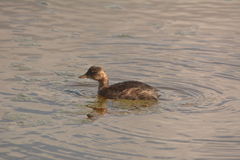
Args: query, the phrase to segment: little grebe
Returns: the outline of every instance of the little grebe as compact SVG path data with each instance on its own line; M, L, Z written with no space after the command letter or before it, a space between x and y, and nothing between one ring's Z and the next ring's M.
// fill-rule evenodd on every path
M96 66L91 66L85 74L81 76L78 77L81 78L87 78L92 79L98 81L99 84L98 89L98 95L110 99L121 99L140 100L158 100L159 95L158 94L156 89L151 86L141 82L137 81L127 81L119 83L114 84L109 86L109 80L107 75L106 72L104 72L103 68Z

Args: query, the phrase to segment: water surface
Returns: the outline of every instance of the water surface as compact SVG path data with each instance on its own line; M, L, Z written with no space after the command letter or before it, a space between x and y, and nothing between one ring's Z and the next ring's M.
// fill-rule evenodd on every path
M108 0L85 1L81 0L28 0L16 1L0 0L0 6L0 133L0 159L9 160L21 159L28 160L48 160L52 159L65 160L101 160L124 160L128 159L149 160L159 159L224 160L240 160L240 58L240 0L178 0L141 1L133 0L120 2ZM89 80L81 80L77 77L85 72L92 65L102 65L110 77L110 84L126 80L139 80L150 84L158 89L161 96L159 102L148 107L139 107L116 101L109 101L103 104L107 110L95 109L99 104L96 98L97 86L96 82ZM86 115L92 115L97 117L90 119Z

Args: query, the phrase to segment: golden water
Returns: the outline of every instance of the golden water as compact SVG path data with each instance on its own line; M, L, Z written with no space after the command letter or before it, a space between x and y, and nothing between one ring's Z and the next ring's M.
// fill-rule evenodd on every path
M240 1L236 0L150 0L146 1L132 0L124 1L102 0L89 1L85 0L0 0L0 7L0 159L7 160L23 159L28 160L48 160L52 159L65 160L125 160L130 159L137 160L170 159L187 160L236 160L240 159L240 28ZM126 80L137 80L145 82L159 89L161 96L159 102L149 107L137 107L116 101L108 101L103 105L107 108L91 120L86 116L90 114L97 114L93 111L96 100L97 85L95 81L78 79L91 65L100 65L104 67L110 78L110 84Z

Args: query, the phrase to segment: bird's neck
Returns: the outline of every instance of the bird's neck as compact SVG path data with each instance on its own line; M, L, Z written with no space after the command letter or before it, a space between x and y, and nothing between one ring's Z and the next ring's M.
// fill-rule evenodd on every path
M105 88L109 87L109 80L107 75L105 74L102 79L97 82L99 82L98 91L99 91Z

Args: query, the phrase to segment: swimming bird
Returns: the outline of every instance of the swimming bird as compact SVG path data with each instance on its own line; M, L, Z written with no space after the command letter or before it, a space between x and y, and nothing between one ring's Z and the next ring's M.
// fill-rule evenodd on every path
M139 100L152 100L157 101L159 96L156 89L153 87L149 85L142 82L136 81L127 81L118 83L111 85L109 85L109 80L108 76L102 67L96 66L91 66L88 70L84 75L79 76L79 78L87 78L92 79L98 81L98 95L99 95L108 99L120 99Z

